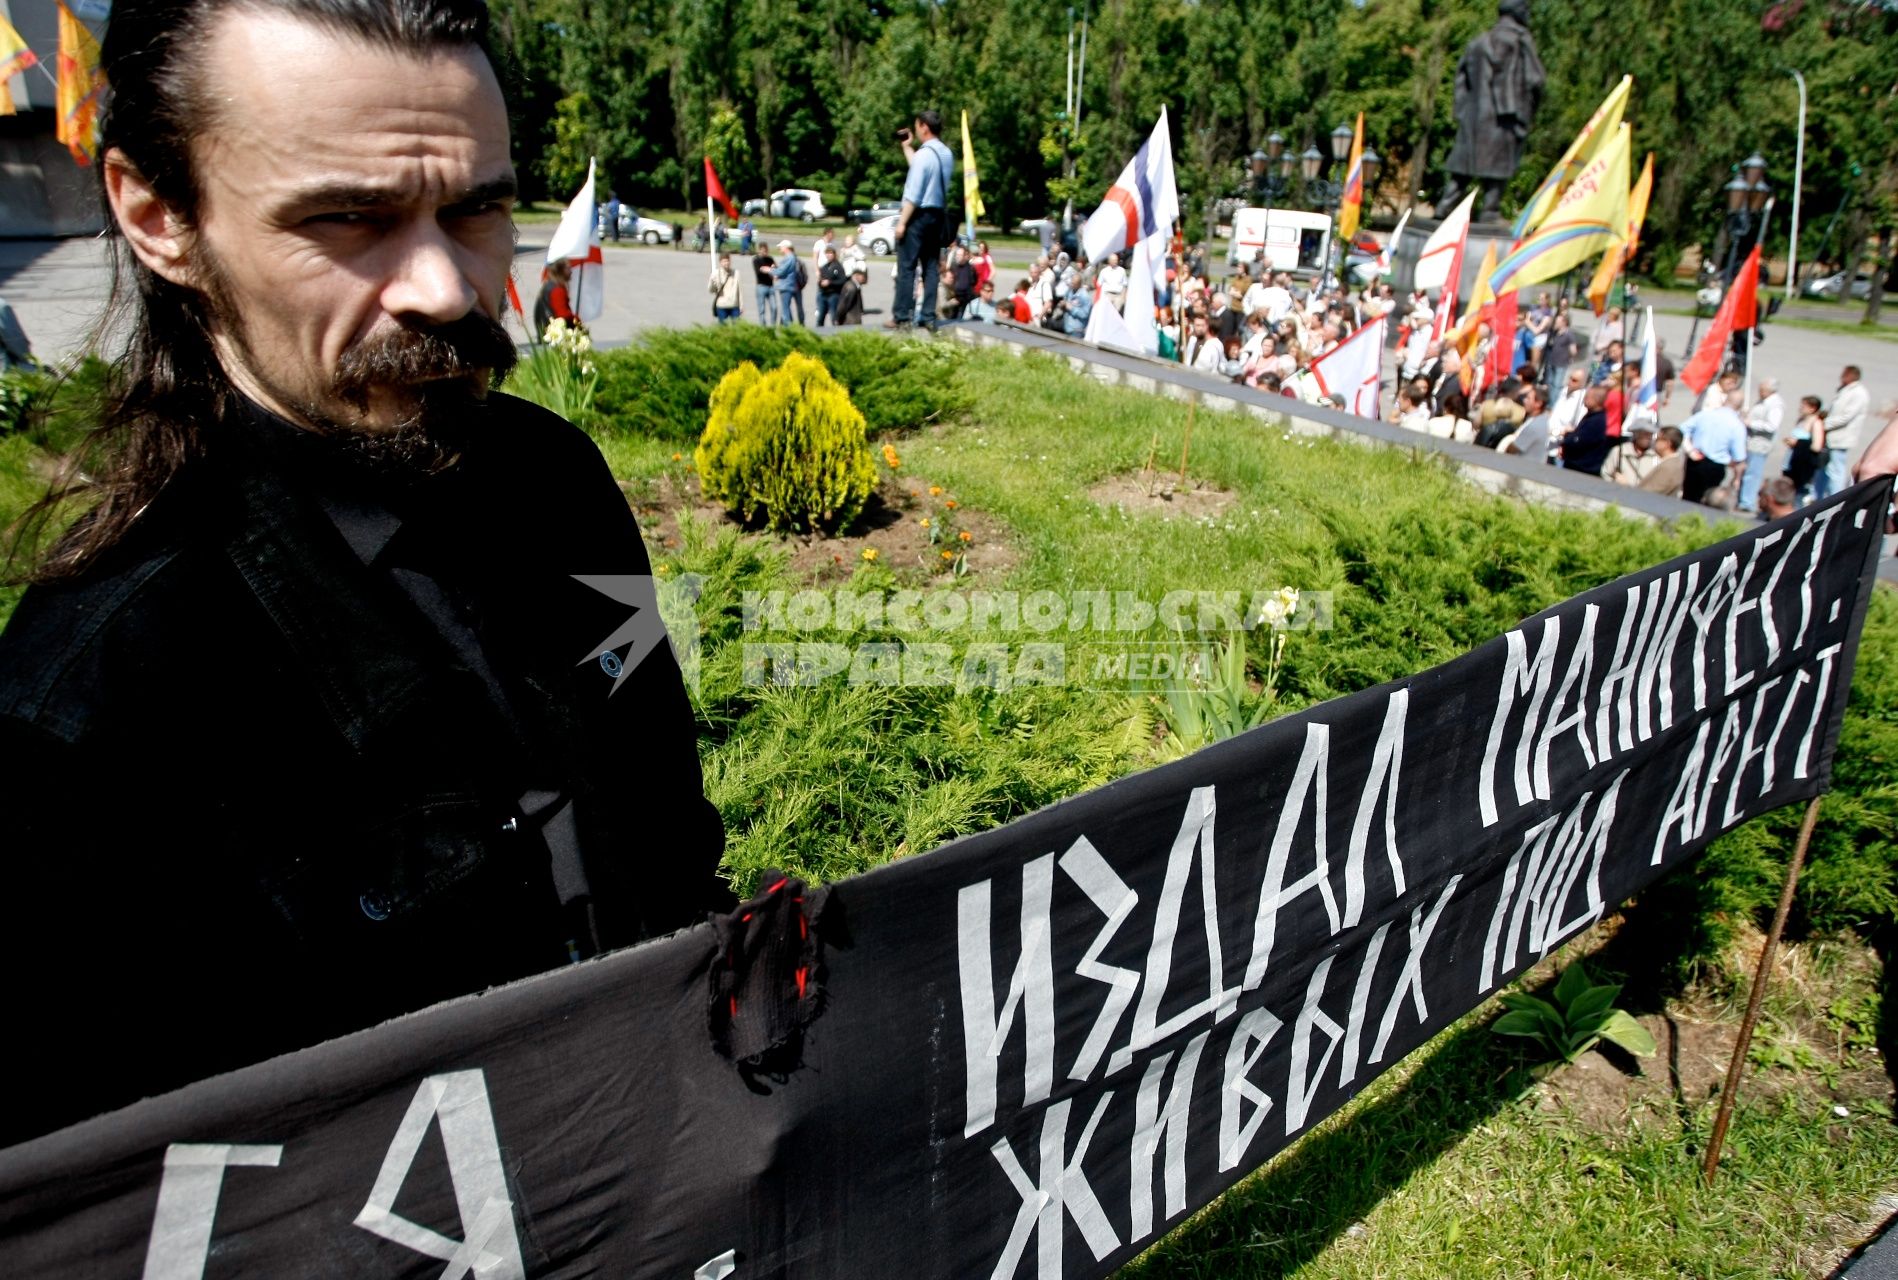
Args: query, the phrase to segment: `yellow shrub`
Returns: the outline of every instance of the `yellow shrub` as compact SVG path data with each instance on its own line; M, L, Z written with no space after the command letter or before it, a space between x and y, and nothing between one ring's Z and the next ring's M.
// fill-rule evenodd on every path
M863 417L821 361L793 351L779 368L762 374L748 362L728 372L710 398L708 423L695 453L703 493L748 521L760 518L776 529L840 530L854 520L875 486L876 472Z
M709 396L709 418L694 453L694 462L701 479L701 492L713 501L728 502L731 465L728 455L733 441L733 414L745 395L763 376L755 363L745 361L728 371Z

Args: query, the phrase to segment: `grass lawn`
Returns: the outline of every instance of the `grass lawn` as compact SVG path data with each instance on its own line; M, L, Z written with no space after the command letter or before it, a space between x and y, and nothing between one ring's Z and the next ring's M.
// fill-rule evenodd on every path
M1140 688L907 688L843 683L782 687L746 680L745 656L746 632L745 594L845 587L1127 593L1153 603L1172 590L1330 593L1332 627L1291 633L1275 663L1267 630L1247 635L1253 703L1276 715L1450 660L1552 602L1718 537L1724 530L1694 521L1669 531L1618 517L1549 512L1474 492L1431 456L1289 437L1261 423L1093 383L1049 358L857 335L835 340L737 326L652 336L603 356L594 435L640 516L661 577L699 579L697 690L706 786L730 829L726 867L741 890L771 866L827 881L920 852L1153 764L1165 754L1166 705ZM1888 952L1898 920L1898 595L1881 590L1870 615L1836 777L1720 1178L1710 1189L1697 1180L1714 1081L1733 1040L1746 947L1776 887L1796 815L1769 815L1724 838L1691 868L1573 945L1603 976L1635 975L1621 1001L1664 1046L1655 1060L1592 1053L1543 1079L1515 1044L1490 1034L1494 1004L1474 1012L1126 1270L1135 1277L1819 1276L1873 1225L1877 1198L1898 1191L1898 1142L1884 1057L1897 1046L1888 977L1868 936ZM771 365L793 341L823 355L869 417L879 446L881 498L846 539L777 536L739 529L696 501L691 455L710 386L743 355ZM0 437L0 507L17 512L65 431ZM904 637L856 619L815 638L847 642ZM1146 497L1179 473L1185 449L1187 485L1172 502ZM1087 632L1057 637L1087 651ZM1556 957L1525 981L1549 980Z

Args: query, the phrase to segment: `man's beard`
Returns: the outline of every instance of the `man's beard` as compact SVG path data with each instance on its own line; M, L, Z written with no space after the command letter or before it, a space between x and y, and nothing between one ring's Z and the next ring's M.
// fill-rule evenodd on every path
M205 293L212 313L242 355L252 377L281 404L293 410L308 428L336 444L339 450L373 470L410 475L434 474L454 466L484 420L488 390L502 381L517 361L516 347L501 324L478 309L442 325L400 323L350 347L340 357L335 374L317 398L276 384L256 359L219 263L210 261ZM394 421L373 425L367 421L373 396L396 402ZM356 409L354 420L337 414L337 404Z

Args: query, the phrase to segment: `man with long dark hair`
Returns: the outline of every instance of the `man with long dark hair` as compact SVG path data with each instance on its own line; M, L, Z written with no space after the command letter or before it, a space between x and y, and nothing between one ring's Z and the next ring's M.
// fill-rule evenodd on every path
M128 343L97 431L14 548L33 582L0 642L0 804L7 826L1 949L16 1087L0 1113L0 1145L194 1080L688 923L720 902L721 823L703 795L689 701L652 597L649 563L633 516L594 445L561 419L490 389L515 359L499 317L514 242L507 114L488 54L482 0L119 0L103 46L109 98L100 173L120 271L110 320Z

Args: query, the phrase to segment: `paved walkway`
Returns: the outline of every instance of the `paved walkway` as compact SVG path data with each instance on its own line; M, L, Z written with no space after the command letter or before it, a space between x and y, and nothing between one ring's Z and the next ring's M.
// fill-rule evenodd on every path
M79 239L60 241L0 241L0 293L16 308L38 352L57 359L84 348L111 281L102 242ZM606 248L607 278L606 312L594 326L595 339L603 343L621 342L644 328L710 322L710 300L706 287L708 259L678 248L610 245ZM1754 375L1778 377L1789 404L1796 409L1798 396L1811 392L1830 400L1842 365L1853 362L1863 367L1875 409L1898 394L1898 363L1888 340L1767 326L1767 340L1756 349ZM545 244L544 228L534 227L521 244L516 273L524 297L532 297ZM893 290L890 259L872 259L869 283L871 324L886 316ZM1677 364L1684 363L1691 318L1657 314L1656 326ZM1687 415L1687 396L1678 393L1663 413L1663 421L1677 423ZM747 317L753 314L752 290L743 290L742 308ZM808 257L808 239L797 239L799 253ZM807 297L807 311L814 319L814 301Z

